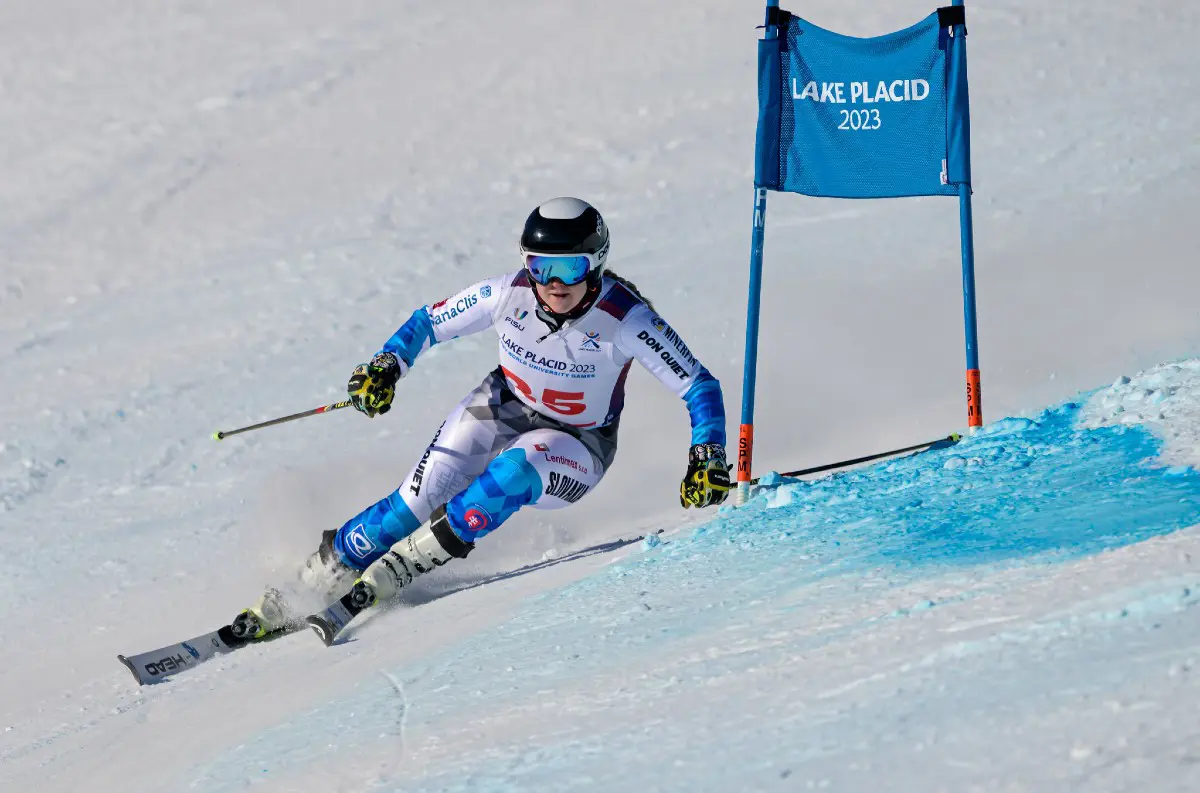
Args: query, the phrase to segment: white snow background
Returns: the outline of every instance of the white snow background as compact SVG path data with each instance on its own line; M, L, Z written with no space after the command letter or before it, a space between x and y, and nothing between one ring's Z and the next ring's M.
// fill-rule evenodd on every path
M139 690L115 658L214 629L291 571L326 530L396 486L450 407L495 364L495 338L486 334L432 350L400 386L394 411L373 421L347 411L214 443L210 433L341 399L346 378L418 306L516 264L516 239L528 210L552 195L579 194L599 206L613 230L612 267L639 284L723 384L732 438L740 399L755 114L755 41L763 7L751 2L259 2L13 0L0 7L0 643L0 791L640 790L1194 791L1200 788L1200 529L1194 528L1200 451L1200 275L1194 243L1200 157L1198 7L1164 0L971 3L968 12L980 337L985 417L1001 421L963 448L763 493L744 512L685 514L675 496L688 445L686 410L640 371L631 377L618 463L594 494L569 511L517 516L462 564L327 650L306 633L223 658L165 684ZM760 472L814 465L941 436L965 420L957 205L948 199L840 203L772 194L768 216L755 464ZM788 9L839 32L873 36L915 23L935 3L813 0ZM665 545L615 542L661 528Z

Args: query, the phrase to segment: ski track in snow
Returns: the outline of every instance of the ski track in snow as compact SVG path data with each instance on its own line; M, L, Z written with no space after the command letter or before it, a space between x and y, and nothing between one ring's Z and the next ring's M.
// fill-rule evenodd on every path
M417 306L514 265L515 240L529 207L554 194L582 194L600 206L614 233L612 266L642 286L723 384L731 420L739 403L754 119L754 40L762 4L532 3L388 4L370 0L198 4L171 0L49 1L0 8L0 522L0 791L664 790L1187 791L1200 790L1200 527L1200 271L1192 263L1200 161L1196 7L1157 1L971 4L970 34L975 232L985 416L1001 420L954 448L800 483L772 479L746 510L682 514L675 495L688 433L679 401L633 372L617 466L579 508L515 518L461 565L417 589L400 608L367 616L330 651L301 635L219 659L167 684L138 690L114 658L211 629L292 570L321 532L394 487L449 409L495 362L495 338L474 337L430 351L398 392L397 410L375 422L344 412L213 444L211 432L341 399L347 374ZM963 421L957 212L945 201L848 202L771 197L758 390L756 468L789 470L941 436ZM811 0L797 14L853 36L896 30L929 13L927 3ZM657 528L667 533L634 548L620 541Z

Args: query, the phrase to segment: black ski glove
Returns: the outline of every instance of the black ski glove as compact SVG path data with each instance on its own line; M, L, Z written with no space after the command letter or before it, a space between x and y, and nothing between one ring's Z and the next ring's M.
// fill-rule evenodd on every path
M726 500L730 487L730 482L724 447L720 444L711 443L694 445L690 448L688 469L680 488L680 497L681 505L686 508L694 506L698 508L719 504Z
M355 369L347 385L347 390L354 407L370 417L388 412L394 397L394 385L406 372L407 368L397 356L390 352L380 352L370 362L358 365Z

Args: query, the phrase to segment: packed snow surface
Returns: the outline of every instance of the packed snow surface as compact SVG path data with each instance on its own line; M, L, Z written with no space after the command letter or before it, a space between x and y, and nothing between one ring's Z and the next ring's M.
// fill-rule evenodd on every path
M1162 466L1155 437L1140 425L1093 429L1078 427L1080 405L1071 401L1030 418L1001 420L957 446L811 482L785 483L775 475L751 503L664 544L646 543L641 552L562 590L541 596L503 624L416 664L382 669L354 693L261 733L204 765L195 778L205 790L235 790L256 773L320 774L329 734L353 735L383 756L418 741L428 758L409 750L404 759L431 765L421 783L438 790L585 790L607 779L618 756L621 776L653 789L793 788L792 770L839 787L867 787L881 766L894 765L901 778L956 790L986 782L999 764L1016 761L1029 745L1017 739L925 777L911 759L895 758L880 725L864 725L851 691L874 689L885 717L902 721L910 708L936 711L911 749L952 752L965 724L1017 731L1002 715L1008 689L1032 683L1048 712L1092 695L1090 685L1067 679L1078 658L1063 657L1055 639L1073 635L1090 651L1111 655L1113 640L1162 649L1154 630L1194 630L1200 601L1200 569L1168 569L1153 585L1096 592L1083 602L990 632L979 629L1016 620L994 614L996 590L1031 577L1030 566L1056 564L1167 534L1200 522L1200 471ZM827 668L831 657L927 632L932 621L945 636L857 662L859 678ZM1136 746L1195 781L1187 741L1171 735L1165 746ZM1079 736L1055 736L1063 752L1096 771L1110 746L1091 746ZM1025 648L1034 669L987 668L979 661L1007 647ZM1195 659L1189 653L1173 667L1160 662L1149 673L1183 678ZM1174 696L1195 694L1194 682L1177 679ZM1200 384L1195 362L1185 362L1190 388ZM404 778L403 764L379 783ZM1194 631L1183 646L1198 651ZM1025 768L1031 783L1043 772ZM1135 662L1125 672L1147 673ZM1044 578L1068 578L1055 569Z
M332 650L305 634L238 652L161 685L139 689L115 659L211 630L291 574L324 531L396 487L451 407L495 365L495 338L480 336L433 349L400 386L394 411L373 421L347 410L213 443L210 433L343 399L346 377L417 307L513 266L525 214L549 196L578 194L599 206L613 232L612 267L638 284L723 385L732 431L740 399L754 133L757 2L504 2L46 0L0 4L0 690L0 790L113 792L642 790L1193 791L1200 789L1200 501L1200 268L1195 267L1195 216L1200 203L1199 6L1162 0L969 3L975 236L985 430L954 447L798 483L772 476L746 509L684 513L676 498L689 438L683 405L636 369L630 379L617 462L594 493L567 511L520 515L390 610L368 615ZM756 416L756 472L794 470L944 436L964 422L958 211L953 200L846 202L770 196ZM932 11L918 1L810 0L789 9L829 29L865 37L903 28Z
M1148 427L1164 442L1163 459L1180 467L1200 467L1200 360L1187 360L1153 367L1132 377L1121 376L1109 388L1098 391L1086 404L1083 415L1085 425L1091 427L1142 425Z

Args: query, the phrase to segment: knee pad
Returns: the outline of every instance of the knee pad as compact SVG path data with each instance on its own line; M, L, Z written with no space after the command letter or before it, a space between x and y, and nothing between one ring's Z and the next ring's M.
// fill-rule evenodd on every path
M535 467L528 462L522 449L510 448L492 460L482 474L463 491L450 500L446 507L451 526L464 542L472 542L494 530L521 507L537 500L542 494L542 480Z

